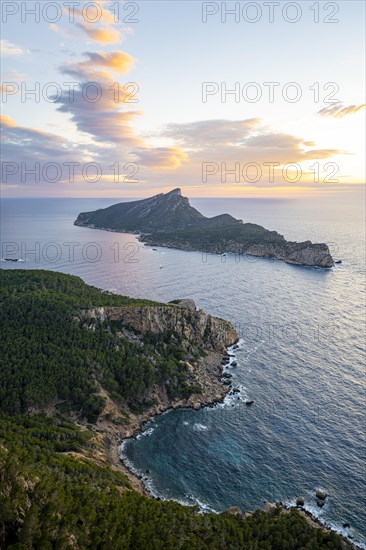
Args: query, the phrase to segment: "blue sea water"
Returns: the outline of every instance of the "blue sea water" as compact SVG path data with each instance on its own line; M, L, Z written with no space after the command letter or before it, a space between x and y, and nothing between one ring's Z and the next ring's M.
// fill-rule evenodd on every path
M224 212L278 231L293 240L310 240L329 243L334 257L342 259L342 263L329 270L291 266L279 261L254 258L225 257L159 248L156 252L138 242L135 236L76 227L73 222L79 212L104 207L117 201L112 199L7 199L2 202L1 257L18 257L24 261L16 263L2 262L1 267L9 269L27 268L52 269L81 276L87 283L120 293L165 301L180 297L191 297L204 311L232 321L240 335L240 348L236 352L238 366L231 368L235 384L241 387L241 397L213 408L169 412L149 423L144 434L124 445L124 454L133 467L147 477L147 482L155 494L217 511L235 505L250 511L269 501L293 502L299 496L304 496L306 507L336 529L348 522L357 541L366 545L365 450L365 303L364 208L362 198L327 198L320 195L316 200L195 199L190 203L208 216ZM318 487L330 494L323 509L316 507L314 495ZM244 404L246 397L255 400L251 408Z

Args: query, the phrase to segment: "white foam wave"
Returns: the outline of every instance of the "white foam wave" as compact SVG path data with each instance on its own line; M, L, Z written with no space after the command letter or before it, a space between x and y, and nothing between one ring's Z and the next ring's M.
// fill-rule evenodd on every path
M154 427L150 427L150 428L140 433L136 436L136 439L141 439L142 437L146 437L151 435L154 431L155 429Z
M187 494L185 496L190 500L189 504L192 505L192 502L199 507L201 513L218 513L217 511L206 503L189 493L185 493Z
M193 425L193 429L196 431L207 431L208 429L209 428L205 425L200 423L196 423Z

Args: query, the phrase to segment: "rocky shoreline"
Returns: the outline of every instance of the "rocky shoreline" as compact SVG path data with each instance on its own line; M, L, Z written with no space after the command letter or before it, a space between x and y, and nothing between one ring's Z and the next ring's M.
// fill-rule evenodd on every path
M223 249L222 244L198 245L188 241L178 241L163 237L156 234L152 235L130 230L124 231L106 227L97 227L93 224L80 221L73 224L77 226L118 233L122 233L134 235L142 244L151 247L160 247L191 252L201 252L205 254L217 254L230 253L244 257L247 256L261 258L266 258L279 260L291 265L309 267L318 267L326 269L333 268L335 263L341 263L340 259L335 262L331 255L328 245L324 243L312 243L311 241L297 242L286 241L282 245L270 243L254 243L247 246L233 240L229 240Z
M139 415L128 411L128 421L124 425L113 423L105 413L96 424L99 439L98 454L94 459L124 473L129 481L131 488L148 497L156 498L149 488L143 475L136 473L121 452L123 443L143 432L150 421L171 410L190 408L196 410L206 407L211 407L223 402L228 395L233 395L238 390L232 386L231 376L228 372L229 361L232 367L236 367L235 348L237 348L238 336L229 323L217 318L211 318L202 312L196 310L194 302L187 300L181 302L181 307L164 306L150 309L150 316L146 316L145 308L96 308L83 314L93 318L117 318L130 326L134 325L144 332L161 327L163 319L165 327L178 320L182 331L189 331L190 324L186 324L184 309L187 313L192 324L191 314L195 316L194 328L200 327L200 336L197 336L197 342L201 342L207 326L218 329L222 333L209 341L211 349L193 365L187 364L195 373L196 379L200 381L202 391L191 395L189 398L170 400L161 387L156 387L152 394L155 404ZM330 531L335 530L323 523L300 503L303 499L299 498L295 507L281 503L267 504L264 509L269 513L271 509L280 507L285 514L292 508L296 508L313 527ZM252 512L243 512L233 505L227 512L241 515L245 518L250 516ZM106 393L105 396L107 403L106 412L112 411L115 406ZM348 538L346 539L357 550L363 550ZM246 401L247 406L254 401ZM226 339L226 346L221 345Z
M224 247L220 244L209 244L205 243L204 245L195 244L189 241L178 241L162 237L158 234L152 235L144 234L139 236L140 241L149 246L155 246L186 251L197 251L210 254L222 254L230 253L244 257L247 256L280 260L292 265L313 267L330 268L334 266L334 261L326 244L322 243L312 243L311 241L299 242L292 242L286 241L283 243L255 243L245 246L239 242L232 240L227 241Z
M156 498L149 488L143 475L136 473L132 468L121 452L121 448L124 442L143 433L147 424L159 416L172 410L183 409L191 409L198 410L205 407L212 407L223 402L231 390L230 386L223 384L222 377L225 372L224 361L232 351L228 345L226 354L215 352L210 353L202 361L201 369L205 371L206 384L202 394L195 394L186 399L168 401L160 396L160 401L142 414L130 414L130 422L122 427L118 427L111 423L100 422L97 426L97 430L102 434L102 446L101 455L104 455L104 462L124 473L130 482L131 488L143 495L152 498ZM331 527L314 515L302 505L287 505L280 502L274 504L268 502L263 509L269 514L272 509L279 508L287 514L293 507L304 517L313 528L322 529L329 532L334 531ZM242 512L239 507L233 506L226 511L232 514L240 514L244 518L248 517L253 513L248 511ZM348 538L346 540L352 545L355 550L364 550Z
M186 349L189 358L184 361L192 384L200 388L200 392L192 393L188 398L170 399L164 386L155 386L148 397L154 404L139 415L128 409L123 410L113 401L108 393L100 386L100 393L105 401L105 407L94 427L99 434L98 453L105 463L110 463L115 467L122 468L129 480L132 487L143 494L150 494L143 482L121 459L119 450L123 440L134 437L139 434L147 423L157 416L171 410L182 408L192 408L196 410L208 406L212 406L224 400L230 388L222 383L223 365L223 357L228 357L226 350L238 341L239 337L235 329L228 321L206 314L197 308L193 300L181 299L170 303L152 306L99 307L81 311L79 316L93 330L96 323L112 322L119 325L119 335L143 346L144 335L151 334L162 335L169 331L179 332L183 337L182 344Z
M202 383L202 393L192 395L186 399L168 400L166 396L157 388L154 397L157 403L142 414L129 413L129 423L123 426L118 426L103 419L97 422L96 428L103 436L103 444L106 461L123 470L129 480L132 487L145 496L153 496L147 487L142 477L134 472L123 458L120 451L123 442L138 435L143 432L146 425L155 418L171 410L188 408L196 410L222 403L229 392L231 388L222 384L221 379L223 370L222 363L223 354L219 352L209 352L205 357L200 359L198 367L198 376Z

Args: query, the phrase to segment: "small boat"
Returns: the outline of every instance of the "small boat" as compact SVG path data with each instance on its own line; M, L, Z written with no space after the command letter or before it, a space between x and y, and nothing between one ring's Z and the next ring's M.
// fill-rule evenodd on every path
M162 267L164 266L160 265L160 269L164 268Z
M20 258L14 258L16 259L9 258L5 258L4 261L11 262L16 262L20 261Z
M253 404L255 402L252 400L247 399L245 402L246 405L249 406Z

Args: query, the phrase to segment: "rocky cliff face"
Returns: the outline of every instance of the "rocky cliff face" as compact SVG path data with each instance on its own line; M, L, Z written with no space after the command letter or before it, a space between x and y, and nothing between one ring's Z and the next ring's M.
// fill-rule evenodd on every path
M326 244L322 243L316 243L314 244L309 241L299 243L295 242L271 243L272 242L245 245L232 239L224 243L226 245L205 243L204 247L199 245L198 246L187 240L182 240L178 241L154 234L156 235L150 236L146 235L142 236L141 240L150 246L161 246L165 247L191 251L201 251L208 253L220 254L224 252L243 255L272 258L285 261L290 264L314 267L330 268L334 266L334 261Z
M238 335L231 323L222 319L208 315L200 310L196 310L194 302L190 301L183 301L178 305L154 306L138 306L108 307L94 308L83 313L85 317L102 321L111 320L120 323L121 327L143 335L150 333L159 335L169 331L173 331L183 335L183 341L200 348L207 351L213 351L224 353L227 347L238 341Z
M79 316L90 325L91 330L97 322L107 323L112 321L121 336L144 345L144 335L148 334L163 335L170 331L181 336L180 346L187 351L187 358L183 360L190 385L196 389L188 397L169 398L165 385L157 385L151 388L149 397L153 405L139 415L127 410L128 424L115 426L106 416L113 408L113 404L98 419L98 428L114 439L114 450L121 437L130 437L136 434L145 422L157 415L171 408L190 407L196 409L222 401L230 389L222 383L222 359L227 347L237 342L239 337L231 323L198 310L192 300L182 300L177 304L158 306L138 306L100 307L82 311ZM103 395L110 401L109 395Z
M334 262L327 245L322 243L320 244L314 244L309 241L306 241L301 243L291 242L287 242L282 246L276 246L263 244L253 245L247 249L246 253L251 256L270 257L283 260L287 263L298 265L311 266L315 266L325 268L333 267Z

